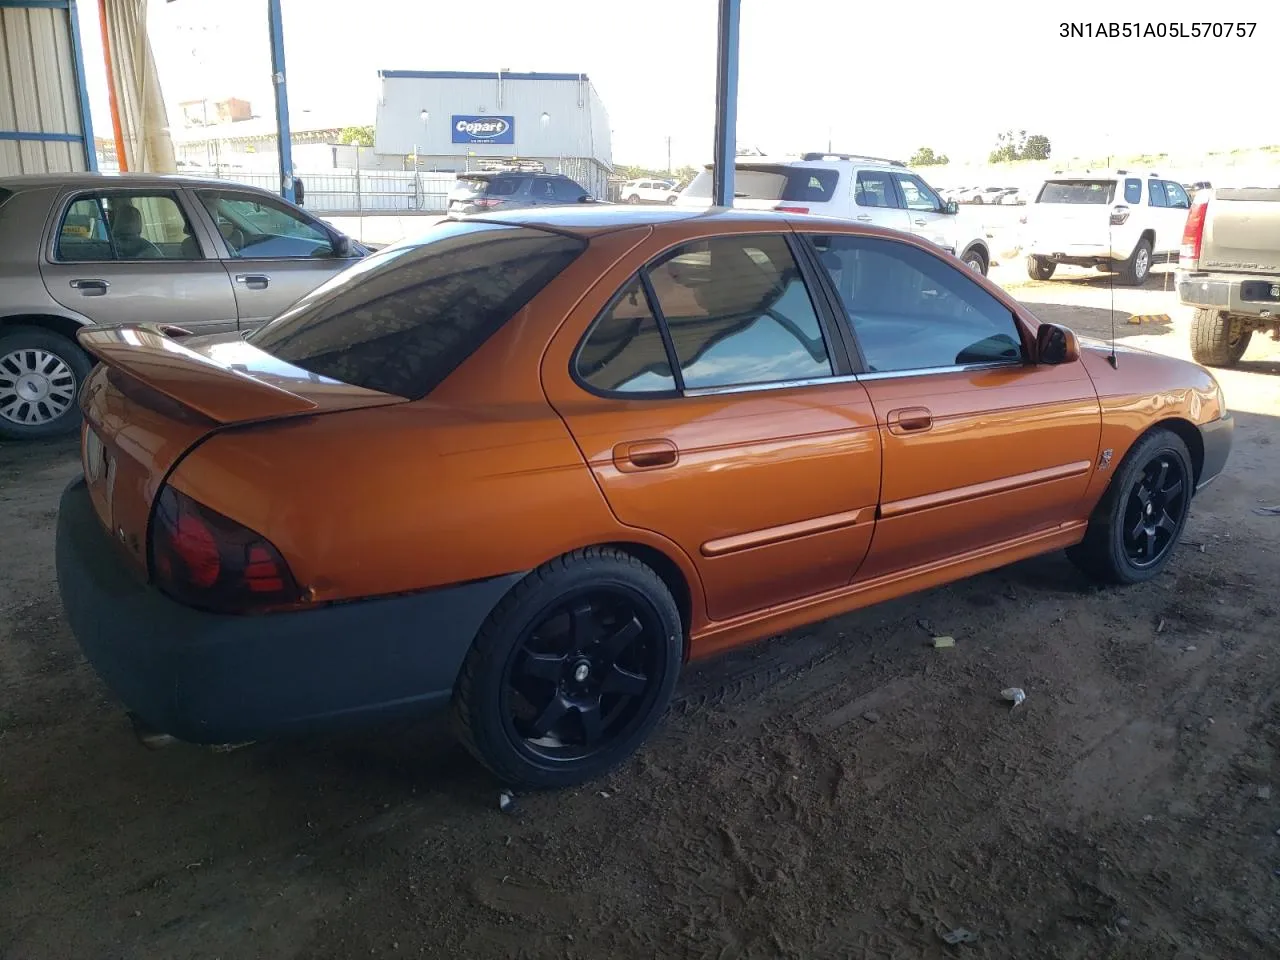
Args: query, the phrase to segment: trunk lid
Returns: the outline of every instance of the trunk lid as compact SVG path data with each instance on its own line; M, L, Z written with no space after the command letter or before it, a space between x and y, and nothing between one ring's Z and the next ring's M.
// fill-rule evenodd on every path
M208 435L228 426L408 402L403 398L325 378L289 364L248 344L236 333L173 340L152 326L84 327L77 339L100 363L85 381L80 402L86 418L81 440L82 466L96 514L137 569L146 571L146 533L151 507L162 483L178 460Z
M1112 212L1117 204L1123 203L1123 196L1117 197L1116 182L1109 180L1084 180L1063 179L1046 181L1033 202L1027 206L1026 226L1041 246L1060 246L1065 253L1072 245L1101 245L1109 242Z
M1209 203L1203 232L1198 270L1276 275L1280 273L1280 186L1275 187L1215 188Z

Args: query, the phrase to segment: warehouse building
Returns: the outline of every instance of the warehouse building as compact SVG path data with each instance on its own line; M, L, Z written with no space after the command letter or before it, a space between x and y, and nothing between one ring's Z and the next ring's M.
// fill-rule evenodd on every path
M415 168L437 171L467 171L519 163L569 175L594 195L604 197L612 167L610 125L605 107L586 74L384 70L379 73L381 88L376 117L375 151L381 155L411 156Z

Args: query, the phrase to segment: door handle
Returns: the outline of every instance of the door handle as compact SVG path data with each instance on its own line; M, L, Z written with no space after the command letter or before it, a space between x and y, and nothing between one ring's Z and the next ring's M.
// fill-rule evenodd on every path
M927 431L932 427L933 423L931 411L924 407L909 407L890 411L885 419L890 433L897 435Z
M928 221L924 219L917 219L913 221L915 225L922 226L927 226Z
M613 458L615 466L622 472L631 472L661 468L674 465L678 459L678 450L675 444L665 439L656 439L621 443L614 447Z
M73 279L69 281L69 286L74 289L78 289L83 296L101 296L106 294L110 285L109 281L103 279L89 278L84 279Z
M873 218L869 215L858 215L855 219L859 221L866 222L872 222Z
M237 274L235 277L235 282L246 285L250 289L265 289L268 287L270 280L269 276L264 274Z

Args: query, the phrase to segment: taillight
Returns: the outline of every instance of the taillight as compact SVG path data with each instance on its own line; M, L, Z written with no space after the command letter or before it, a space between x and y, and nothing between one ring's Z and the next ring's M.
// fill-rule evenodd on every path
M297 602L302 595L288 567L276 548L259 534L202 505L167 485L160 491L154 510L149 541L152 578L165 593L188 606L220 613L246 613Z
M1110 223L1113 225L1121 225L1125 223L1129 217L1130 211L1129 207L1122 205L1118 205L1113 210L1110 217Z
M786 206L785 205L775 207L774 210L778 212L784 212L800 214L807 214L810 212L808 207L794 206Z
M1199 260L1201 254L1204 228L1207 215L1208 197L1203 196L1195 199L1190 206L1184 228L1179 258L1182 263L1195 262Z
M475 198L470 201L474 206L481 208L490 208L497 207L502 201L498 198Z

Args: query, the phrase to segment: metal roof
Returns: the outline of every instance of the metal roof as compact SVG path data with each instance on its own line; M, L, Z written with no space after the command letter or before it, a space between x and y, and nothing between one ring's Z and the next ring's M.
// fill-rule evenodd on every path
M497 79L568 81L590 81L586 73L551 73L496 71L428 71L406 70L379 70L378 77L386 79L478 79L482 80Z

